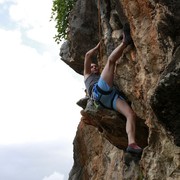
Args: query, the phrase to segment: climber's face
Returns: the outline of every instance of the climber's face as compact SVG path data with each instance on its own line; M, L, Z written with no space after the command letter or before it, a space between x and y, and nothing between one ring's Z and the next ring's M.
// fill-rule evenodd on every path
M91 66L91 73L98 74L99 72L99 68L96 64L92 63Z

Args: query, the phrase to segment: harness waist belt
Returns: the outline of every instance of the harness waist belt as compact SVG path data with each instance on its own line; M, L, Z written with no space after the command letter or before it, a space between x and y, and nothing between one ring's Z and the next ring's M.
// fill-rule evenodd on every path
M106 91L102 90L97 84L96 87L100 94L101 93L103 95L108 95L114 90Z

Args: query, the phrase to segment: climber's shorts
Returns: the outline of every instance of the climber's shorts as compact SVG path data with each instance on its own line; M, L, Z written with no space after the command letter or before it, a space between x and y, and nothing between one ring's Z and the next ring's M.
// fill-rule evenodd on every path
M116 102L119 97L120 99L124 100L124 98L120 96L120 95L118 91L115 87L110 87L102 78L101 76L97 84L94 85L93 90L93 98L99 102L100 102L101 105L107 108L116 110L117 112Z

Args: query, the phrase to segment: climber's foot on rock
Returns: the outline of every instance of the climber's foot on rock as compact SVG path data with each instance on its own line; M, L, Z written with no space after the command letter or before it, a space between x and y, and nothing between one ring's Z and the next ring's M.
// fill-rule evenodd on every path
M126 152L137 155L141 156L142 152L142 148L141 148L135 143L131 143L133 144L129 144L126 150Z

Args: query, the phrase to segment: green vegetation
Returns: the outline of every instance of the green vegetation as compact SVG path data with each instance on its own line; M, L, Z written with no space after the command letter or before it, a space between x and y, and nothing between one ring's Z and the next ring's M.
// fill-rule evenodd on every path
M61 39L67 39L67 33L69 24L68 19L70 13L76 1L77 0L53 0L53 4L51 16L51 20L54 19L56 23L57 35L56 33L55 38L54 36L55 42L59 43Z

